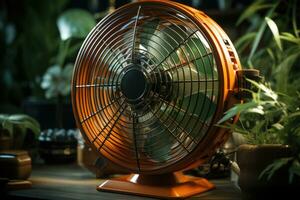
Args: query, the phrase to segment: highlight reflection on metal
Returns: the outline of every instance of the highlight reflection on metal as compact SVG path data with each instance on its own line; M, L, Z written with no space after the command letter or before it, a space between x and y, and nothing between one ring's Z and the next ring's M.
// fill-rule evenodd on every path
M99 22L86 39L77 58L73 77L72 100L76 120L79 127L93 148L115 163L137 173L166 173L182 169L192 165L196 162L203 162L226 137L226 132L213 126L220 117L225 109L235 102L229 99L231 91L235 91L235 71L239 69L239 61L234 48L228 37L216 23L200 11L175 3L171 6L159 1L141 1L121 8Z

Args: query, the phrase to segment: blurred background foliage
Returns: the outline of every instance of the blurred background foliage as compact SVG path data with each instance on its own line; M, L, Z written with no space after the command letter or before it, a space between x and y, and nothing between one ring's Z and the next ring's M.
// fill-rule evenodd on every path
M58 22L58 17L70 9L76 9L81 14L91 15L93 18L95 13L106 11L109 5L109 1L51 0L40 1L32 0L5 0L0 2L0 89L1 93L0 104L0 112L10 113L21 112L20 108L23 100L29 97L33 97L37 99L41 99L45 97L45 93L40 85L44 74L50 66L59 65L70 62L74 62L78 50L82 41L82 38L86 36L86 32L90 30L84 30L85 32L81 32L81 37L76 37L72 40L66 40L69 38L61 38ZM79 23L85 23L87 19L81 19L82 16L77 16L71 13L71 17L74 17L73 22L80 19Z
M1 0L0 5L0 88L1 93L0 104L0 113L17 113L22 112L22 105L24 101L29 99L42 100L46 97L55 102L58 97L63 96L64 101L69 101L69 88L61 88L70 78L73 64L76 58L76 55L84 37L94 23L87 23L86 19L93 17L97 22L112 10L132 1L128 0L45 0L41 1L33 0ZM208 12L214 18L226 29L232 37L238 37L241 33L233 26L241 11L250 1L241 2L233 0L215 0L211 1L205 0L194 0L182 1L178 1ZM67 22L75 27L77 20L79 26L88 24L85 30L80 30L80 37L73 37L70 39L68 35L62 35L61 20L61 16L71 19ZM72 9L78 12L72 14Z
M114 9L124 4L131 2L130 0L45 0L41 1L35 0L1 0L0 5L0 86L0 113L19 113L23 111L22 106L26 100L31 99L53 102L69 102L70 86L67 84L70 80L76 55L84 38L91 28L103 17ZM243 1L233 0L177 0L180 2L204 11L222 26L234 42L244 68L257 68L276 91L291 94L296 94L300 87L299 53L300 51L299 30L297 26L299 22L299 2L295 0L259 0L253 1L247 0ZM63 28L66 23L71 27L83 27L74 32Z
M275 0L256 0L242 13L237 22L237 28L242 27L248 27L244 30L244 34L235 41L235 45L241 59L243 67L259 69L267 82L270 82L272 88L279 93L283 93L294 96L299 92L300 86L300 58L300 39L299 35L300 3L296 0L287 0L283 1Z
M43 93L38 85L38 80L41 74L45 71L52 61L52 56L57 50L59 44L58 35L58 31L56 27L56 16L62 12L62 8L67 2L58 0L54 1L34 1L30 0L26 1L11 1L3 1L1 2L0 21L0 35L1 33L0 42L1 53L0 58L1 66L0 70L1 92L1 111L14 112L18 107L24 97L32 95L34 96L41 97Z

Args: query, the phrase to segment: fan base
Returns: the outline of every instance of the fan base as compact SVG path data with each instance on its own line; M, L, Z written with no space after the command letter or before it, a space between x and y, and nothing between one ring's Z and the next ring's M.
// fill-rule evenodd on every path
M130 194L134 195L143 196L154 197L162 199L181 199L190 197L197 194L202 193L215 188L215 186L207 180L203 178L188 176L184 175L179 172L175 173L158 175L146 175L134 174L123 176L113 179L104 181L101 185L97 187L97 190L100 191L112 192Z

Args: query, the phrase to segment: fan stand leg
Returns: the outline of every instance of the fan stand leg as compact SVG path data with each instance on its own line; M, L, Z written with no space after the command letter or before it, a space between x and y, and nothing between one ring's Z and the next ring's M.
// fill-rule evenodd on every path
M162 199L181 199L189 197L215 188L215 186L204 178L195 177L183 175L180 171L175 173L156 175L146 175L134 174L123 176L113 179L107 180L97 187L97 190L100 191L112 192L129 194L143 196L154 197Z

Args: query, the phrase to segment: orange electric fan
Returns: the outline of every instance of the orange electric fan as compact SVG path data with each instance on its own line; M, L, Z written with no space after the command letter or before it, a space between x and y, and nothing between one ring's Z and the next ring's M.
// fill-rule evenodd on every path
M214 152L228 137L228 132L213 125L221 118L223 112L239 101L239 85L240 63L234 47L226 34L215 22L202 12L187 6L171 1L161 1L153 0L132 3L118 9L98 23L86 38L77 57L72 84L72 100L74 113L78 126L86 140L95 151L116 164L131 171L132 175L105 181L98 187L98 191L108 191L163 198L185 198L204 191L211 190L215 186L205 179L186 176L179 172L194 167L207 161Z

